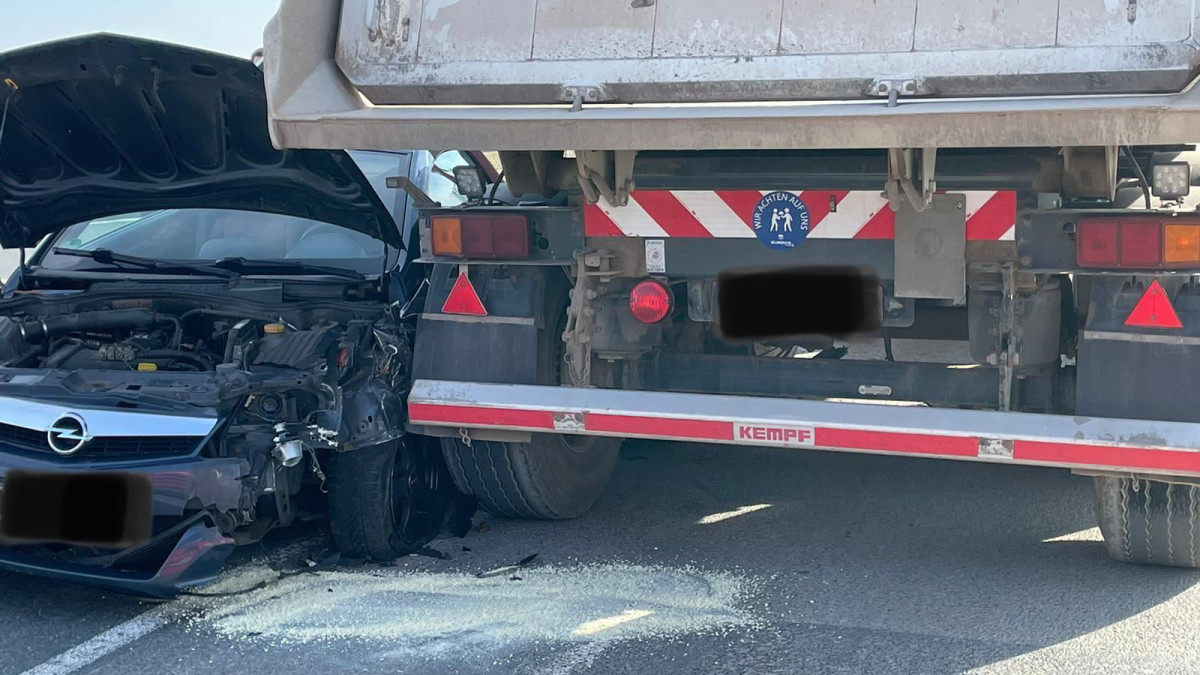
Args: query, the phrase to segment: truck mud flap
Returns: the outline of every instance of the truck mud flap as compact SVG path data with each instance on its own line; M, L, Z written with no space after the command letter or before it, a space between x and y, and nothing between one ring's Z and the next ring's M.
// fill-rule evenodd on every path
M1200 477L1200 427L1192 423L823 402L753 397L417 380L410 395L410 420L423 426L456 428L469 435L472 428L669 440L900 455L1068 468L1088 472L1111 472Z

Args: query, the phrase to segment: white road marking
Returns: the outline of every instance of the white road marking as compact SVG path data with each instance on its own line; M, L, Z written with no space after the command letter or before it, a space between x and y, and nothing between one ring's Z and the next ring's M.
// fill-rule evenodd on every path
M654 613L650 610L638 609L630 609L616 615L585 622L577 627L571 635L580 636L591 635L605 631L620 625L641 619Z
M77 671L90 665L101 658L155 631L167 624L170 619L171 604L164 604L153 608L98 635L75 647L54 657L35 667L26 671L21 675L66 675Z
M743 506L731 511L716 513L700 518L696 523L704 525L712 524L764 509L770 508L772 504L758 504Z
M1042 543L1070 542L1075 541L1085 541L1102 542L1103 540L1099 527L1093 527L1044 539L1043 538Z

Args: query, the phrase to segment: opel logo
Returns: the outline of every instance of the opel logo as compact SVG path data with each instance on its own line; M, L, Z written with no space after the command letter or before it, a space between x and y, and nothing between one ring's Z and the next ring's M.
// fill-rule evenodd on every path
M47 440L50 447L55 453L61 456L70 456L78 452L91 440L87 432L86 425L81 417L74 414L66 414L56 420L47 431Z

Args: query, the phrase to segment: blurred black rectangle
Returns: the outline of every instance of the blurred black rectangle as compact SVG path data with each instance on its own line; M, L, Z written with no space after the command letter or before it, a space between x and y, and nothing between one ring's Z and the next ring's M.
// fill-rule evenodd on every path
M850 266L805 267L727 270L718 277L718 310L720 330L724 340L751 341L793 336L816 335L842 337L878 331L882 324L882 293L879 281L872 272Z
M152 523L152 484L145 476L116 473L48 473L13 470L7 473L0 491L0 541L6 545L36 543L56 543L116 548L123 548L144 542L150 538Z

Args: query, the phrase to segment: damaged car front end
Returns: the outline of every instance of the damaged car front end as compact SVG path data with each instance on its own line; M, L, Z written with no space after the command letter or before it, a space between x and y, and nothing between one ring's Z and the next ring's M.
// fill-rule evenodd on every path
M403 155L353 159L344 152L276 151L267 137L261 71L240 59L129 38L96 35L0 55L0 76L18 83L0 150L0 243L7 247L40 246L8 283L0 303L0 491L16 477L101 473L143 479L151 488L148 539L112 548L62 537L0 543L0 567L158 596L213 579L235 545L257 541L272 528L331 512L335 541L349 554L386 559L417 549L438 532L452 497L439 454L403 432L410 352L405 304L405 197L393 193L387 206L360 167L374 161L382 175L406 169ZM28 513L0 512L0 525L30 517Z

